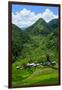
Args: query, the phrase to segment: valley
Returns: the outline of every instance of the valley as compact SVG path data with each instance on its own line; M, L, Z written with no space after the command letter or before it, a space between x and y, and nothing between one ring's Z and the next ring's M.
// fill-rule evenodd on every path
M17 25L12 24L12 85L13 87L18 86L26 86L43 85L53 85L51 84L55 85L59 83L59 79L58 68L59 68L58 61L58 56L59 58L58 54L57 33L58 23L57 25L58 20L54 19L54 22L53 19L50 23L46 23L41 17L39 20L35 22L32 26L29 27L24 30L21 29L16 26ZM27 68L28 63L29 65ZM54 26L53 28L51 27ZM18 66L19 68L16 67ZM31 63L31 67L30 65ZM53 63L54 62L56 63Z

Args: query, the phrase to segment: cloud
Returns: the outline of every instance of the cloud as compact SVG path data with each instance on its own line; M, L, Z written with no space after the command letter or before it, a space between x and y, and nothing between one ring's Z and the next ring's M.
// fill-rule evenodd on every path
M55 18L58 18L58 15L54 15L54 13L50 10L48 8L46 9L45 10L43 13L39 12L41 13L37 13L30 11L32 10L27 10L25 7L24 9L18 12L14 13L12 11L12 23L23 29L24 28L26 28L30 26L34 23L40 18L42 18L47 22L48 22Z
M58 15L54 15L54 14L51 10L47 9L46 9L44 13L42 14L42 18L47 22L48 22L55 18L58 18Z

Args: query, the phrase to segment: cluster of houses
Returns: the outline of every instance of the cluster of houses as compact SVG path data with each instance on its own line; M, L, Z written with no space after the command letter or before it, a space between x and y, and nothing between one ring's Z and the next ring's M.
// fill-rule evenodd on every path
M52 66L56 65L56 61L45 61L43 62L35 64L37 63L31 63L25 64L21 66L16 66L16 69L19 69L28 68L40 66L42 65L43 66Z

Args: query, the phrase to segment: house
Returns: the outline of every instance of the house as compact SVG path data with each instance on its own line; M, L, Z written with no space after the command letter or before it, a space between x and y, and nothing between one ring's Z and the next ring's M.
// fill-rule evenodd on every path
M41 64L29 63L26 65L29 66L35 67Z

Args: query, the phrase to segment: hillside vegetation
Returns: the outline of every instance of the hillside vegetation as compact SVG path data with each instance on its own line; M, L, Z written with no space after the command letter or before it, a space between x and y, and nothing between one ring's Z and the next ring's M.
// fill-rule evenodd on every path
M57 46L58 48L57 43L57 29L58 27L57 20L53 20L49 22L51 23L47 23L42 19L41 18L37 21L31 26L24 30L23 30L19 28L15 25L12 25L12 49L13 57L12 55L13 60L12 67L12 83L13 87L18 86L26 86L41 85L45 85L58 84L59 80L58 79L58 51ZM29 63L30 64L34 63L35 64L39 64L38 66L34 67L28 67L27 69L26 65ZM49 60L48 62L47 56L48 54ZM46 63L50 62L51 64L49 65ZM55 64L52 64L52 62L55 62ZM19 68L16 67L18 66ZM53 25L53 29L52 27Z

